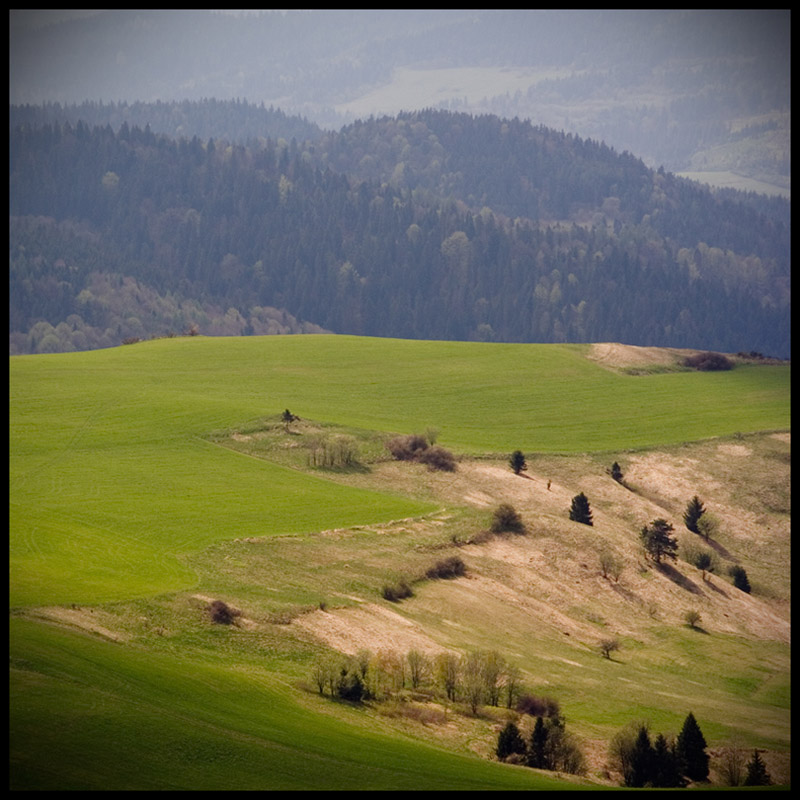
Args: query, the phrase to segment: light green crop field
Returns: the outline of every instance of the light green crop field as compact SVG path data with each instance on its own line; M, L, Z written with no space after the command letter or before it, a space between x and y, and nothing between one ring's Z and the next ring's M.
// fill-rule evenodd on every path
M177 599L211 591L270 610L269 596L315 604L319 587L345 595L378 578L386 563L353 550L347 565L319 564L319 583L306 587L302 570L277 549L260 573L251 564L245 580L236 576L236 542L311 542L309 534L434 516L441 506L423 496L342 482L217 445L210 434L252 428L288 408L303 419L386 434L438 430L440 443L459 454L582 453L656 447L750 431L789 430L790 366L740 366L726 373L679 372L630 377L604 369L586 358L586 346L477 344L323 336L163 339L105 351L10 358L9 456L11 721L11 789L506 789L566 787L535 771L503 765L398 731L345 704L324 712L293 682L305 672L316 645L288 644L278 635L228 647L224 632L197 626ZM112 614L134 634L102 637L43 621L42 607ZM137 620L160 615L170 636L144 630ZM784 709L789 685L775 685L775 706ZM579 705L580 687L566 681L562 691Z

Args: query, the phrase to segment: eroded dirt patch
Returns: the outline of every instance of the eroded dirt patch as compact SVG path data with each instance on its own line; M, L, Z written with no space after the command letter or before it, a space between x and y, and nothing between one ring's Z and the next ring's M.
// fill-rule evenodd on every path
M375 604L367 604L360 607L311 612L295 619L292 624L307 631L338 651L353 655L364 649L374 652L389 651L405 653L413 649L431 656L447 650L431 638L417 625L394 611Z
M588 358L606 367L613 369L623 369L657 367L675 367L680 366L686 357L695 354L700 351L688 349L665 348L628 345L617 343L593 343L589 351Z

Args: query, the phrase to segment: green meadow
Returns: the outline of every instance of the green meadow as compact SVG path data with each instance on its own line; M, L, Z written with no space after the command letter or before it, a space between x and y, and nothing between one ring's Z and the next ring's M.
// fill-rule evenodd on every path
M633 376L607 370L586 359L587 346L455 343L324 336L160 339L103 351L10 358L10 523L11 789L516 789L572 786L532 770L505 765L376 719L346 704L326 704L298 686L320 644L288 638L277 625L253 637L207 625L189 601L194 593L244 601L267 617L282 605L312 606L326 597L370 593L403 552L423 552L412 532L389 542L381 530L399 520L439 519L442 503L391 486L342 481L286 459L267 459L217 444L214 434L258 429L287 408L304 420L382 434L438 431L441 444L460 455L504 457L513 450L552 455L643 450L750 432L789 430L790 366L740 366L727 373L678 372ZM786 656L766 647L752 669L738 669L726 684L714 670L721 641L705 642L683 631L659 643L649 656L661 671L670 654L690 647L709 671L694 696L705 699L713 733L725 731L723 707L734 696L736 724L768 707L755 741L785 747L781 726L788 707L788 681L758 679ZM596 685L598 665L589 660L580 681L563 668L552 673L553 686L586 716L585 727L605 737L612 723L582 699ZM43 608L87 611L120 635L111 637L56 624ZM319 531L363 530L347 551L327 551ZM648 660L624 676L637 682L636 703L648 704ZM508 633L512 647L535 660L538 649L525 642L524 619ZM419 622L435 628L436 586L430 586ZM741 662L747 646L733 636L724 646L730 663ZM654 702L651 716L674 727L678 717ZM661 690L680 693L680 667ZM619 703L626 693L624 680L612 689ZM489 644L493 631L476 631Z

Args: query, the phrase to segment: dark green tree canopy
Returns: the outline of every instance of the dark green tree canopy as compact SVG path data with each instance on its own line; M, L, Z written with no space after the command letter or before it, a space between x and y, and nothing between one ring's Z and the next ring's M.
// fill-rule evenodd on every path
M579 495L573 497L569 514L570 520L593 526L593 520L589 502L585 495L582 491Z
M751 593L751 588L747 574L745 569L739 565L735 565L730 568L730 575L732 576L735 587L746 593Z
M519 729L514 723L509 721L499 734L496 752L498 759L503 760L513 754L526 754L526 744L520 733Z
M684 774L693 781L702 781L708 779L709 769L709 757L706 751L707 743L692 712L688 713L676 743L676 751Z
M510 457L510 465L515 474L519 475L523 471L527 469L526 461L523 452L519 450L515 450Z
M672 536L674 529L670 522L660 518L654 520L642 529L640 536L645 550L656 563L660 563L663 558L669 558L675 561L677 557L678 544L676 538Z
M684 516L684 521L687 528L694 533L699 533L697 522L705 511L703 504L697 496L694 496L688 503Z
M772 780L760 755L757 749L754 749L752 758L747 766L747 775L744 782L745 786L764 786L772 784Z

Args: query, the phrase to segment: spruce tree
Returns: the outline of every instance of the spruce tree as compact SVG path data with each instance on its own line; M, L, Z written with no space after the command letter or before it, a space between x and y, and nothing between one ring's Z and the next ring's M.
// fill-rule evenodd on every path
M746 570L742 567L738 565L735 565L730 568L730 574L733 578L734 586L747 594L751 592L751 587L747 575Z
M631 758L630 773L626 782L627 786L640 788L653 783L654 773L654 752L651 744L647 727L643 724L639 729L630 757Z
M687 529L695 533L699 533L699 529L697 523L699 519L705 511L705 509L702 503L697 496L694 496L688 504L684 516L684 521Z
M593 525L592 516L589 502L584 493L582 492L578 495L573 497L569 514L569 519L578 522L591 526Z
M771 785L771 778L757 750L754 750L752 758L747 766L747 775L744 782L744 786L760 786Z
M519 450L515 450L510 457L510 465L515 474L519 475L523 471L527 469L527 466L524 454Z
M499 735L496 750L497 758L504 761L508 756L514 754L524 754L526 751L525 743L517 726L512 722L508 722Z
M536 722L533 730L531 734L530 746L528 750L528 756L527 763L530 767L543 769L546 768L546 759L548 730L541 716L537 716Z
M654 787L665 788L673 788L682 786L683 782L679 767L675 744L670 746L665 736L659 732L653 747L653 777L652 782Z
M677 740L676 750L680 761L682 773L694 781L701 781L707 779L709 772L709 757L705 749L707 744L696 720L691 711L687 716Z

